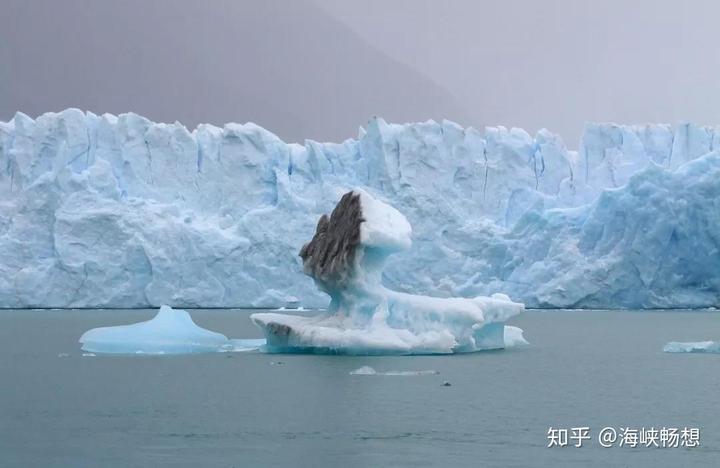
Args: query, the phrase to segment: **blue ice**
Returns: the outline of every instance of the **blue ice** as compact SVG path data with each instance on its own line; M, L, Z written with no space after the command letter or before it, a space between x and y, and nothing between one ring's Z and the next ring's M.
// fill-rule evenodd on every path
M85 332L79 340L83 350L87 352L109 354L191 354L200 353L256 351L266 343L264 339L228 339L225 335L202 328L195 324L188 312L163 305L154 318L143 322L127 325L96 328Z

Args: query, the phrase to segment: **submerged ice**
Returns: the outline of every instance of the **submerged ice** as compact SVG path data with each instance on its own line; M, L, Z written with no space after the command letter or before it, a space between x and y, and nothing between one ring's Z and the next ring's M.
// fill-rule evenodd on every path
M127 325L96 328L85 332L79 340L84 351L95 353L112 354L186 354L216 352L233 352L257 350L264 345L265 340L256 340L248 339L230 340L222 334L207 330L195 324L187 311L174 309L163 305L154 318L143 322Z
M406 218L398 211L362 190L357 189L344 194L330 216L324 215L319 218L314 237L300 251L305 273L312 277L319 289L330 296L330 304L325 312L312 317L270 313L254 313L250 319L264 331L267 341L265 349L270 352L301 352L355 354L435 354L468 352L505 348L505 321L523 311L523 305L513 302L505 295L495 293L492 297L444 298L414 295L398 292L385 287L382 282L387 256L410 248L412 229Z
M10 122L0 122L0 307L157 307L165 303L186 307L324 307L326 300L303 271L295 253L320 214L328 212L340 195L355 187L366 189L400 210L413 226L413 248L402 252L383 272L384 282L395 290L446 297L472 297L501 291L531 307L645 308L650 307L702 307L720 304L720 155L720 130L697 126L587 124L578 152L568 150L560 138L543 129L533 137L521 129L491 128L480 131L444 121L395 125L373 118L357 138L340 143L288 144L254 124L202 125L190 132L180 124L155 123L135 114L97 116L72 109L32 119L20 112Z

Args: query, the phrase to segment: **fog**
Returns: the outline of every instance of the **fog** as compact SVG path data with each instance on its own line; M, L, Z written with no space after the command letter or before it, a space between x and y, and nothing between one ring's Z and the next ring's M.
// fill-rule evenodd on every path
M625 123L692 121L715 125L720 98L720 55L714 51L720 41L717 21L720 5L711 1L606 1L600 2L563 0L486 2L465 0L365 0L361 2L322 0L267 1L127 0L117 2L84 0L0 0L0 120L8 120L19 110L32 116L73 106L98 113L136 112L158 121L179 121L191 128L204 121L220 125L230 121L259 123L288 141L319 140L339 141L351 137L375 114L396 122L451 119L465 126L507 125L524 127L531 133L543 127L562 135L570 147L576 146L585 121L614 121Z

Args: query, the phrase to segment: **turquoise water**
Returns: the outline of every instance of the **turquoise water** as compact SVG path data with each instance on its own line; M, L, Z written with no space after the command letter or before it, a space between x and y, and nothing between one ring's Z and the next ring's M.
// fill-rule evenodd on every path
M720 459L720 424L716 401L720 386L720 355L670 355L660 352L665 342L720 338L720 316L717 312L673 311L650 312L570 311L530 311L512 322L524 328L531 347L467 355L398 357L362 357L238 354L216 354L185 356L83 356L76 339L88 328L147 320L153 311L66 310L62 311L0 311L0 467L102 467L129 466L247 467L283 466L318 467L450 466L553 467L563 466L716 467ZM546 448L550 428L589 426L593 437L602 427L698 427L701 431L700 448L602 448L595 438L582 447ZM191 311L198 324L233 337L260 337L244 310ZM352 370L367 365L378 371L437 370L439 374L410 376L350 375Z

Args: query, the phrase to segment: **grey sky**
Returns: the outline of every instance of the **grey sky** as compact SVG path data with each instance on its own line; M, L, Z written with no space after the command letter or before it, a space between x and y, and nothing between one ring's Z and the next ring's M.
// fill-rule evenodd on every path
M504 125L521 126L532 132L543 126L562 135L570 147L575 147L585 120L631 122L691 120L714 125L720 100L720 54L714 52L720 42L719 4L710 0L684 1L574 1L368 0L349 2L326 0L263 1L201 0L0 0L0 120L8 120L18 109L31 115L72 106L103 113L134 111L158 121L180 121L191 128L201 122L253 121L294 142L307 138L338 141L356 135L358 126L375 114L394 122L448 118L466 126Z

